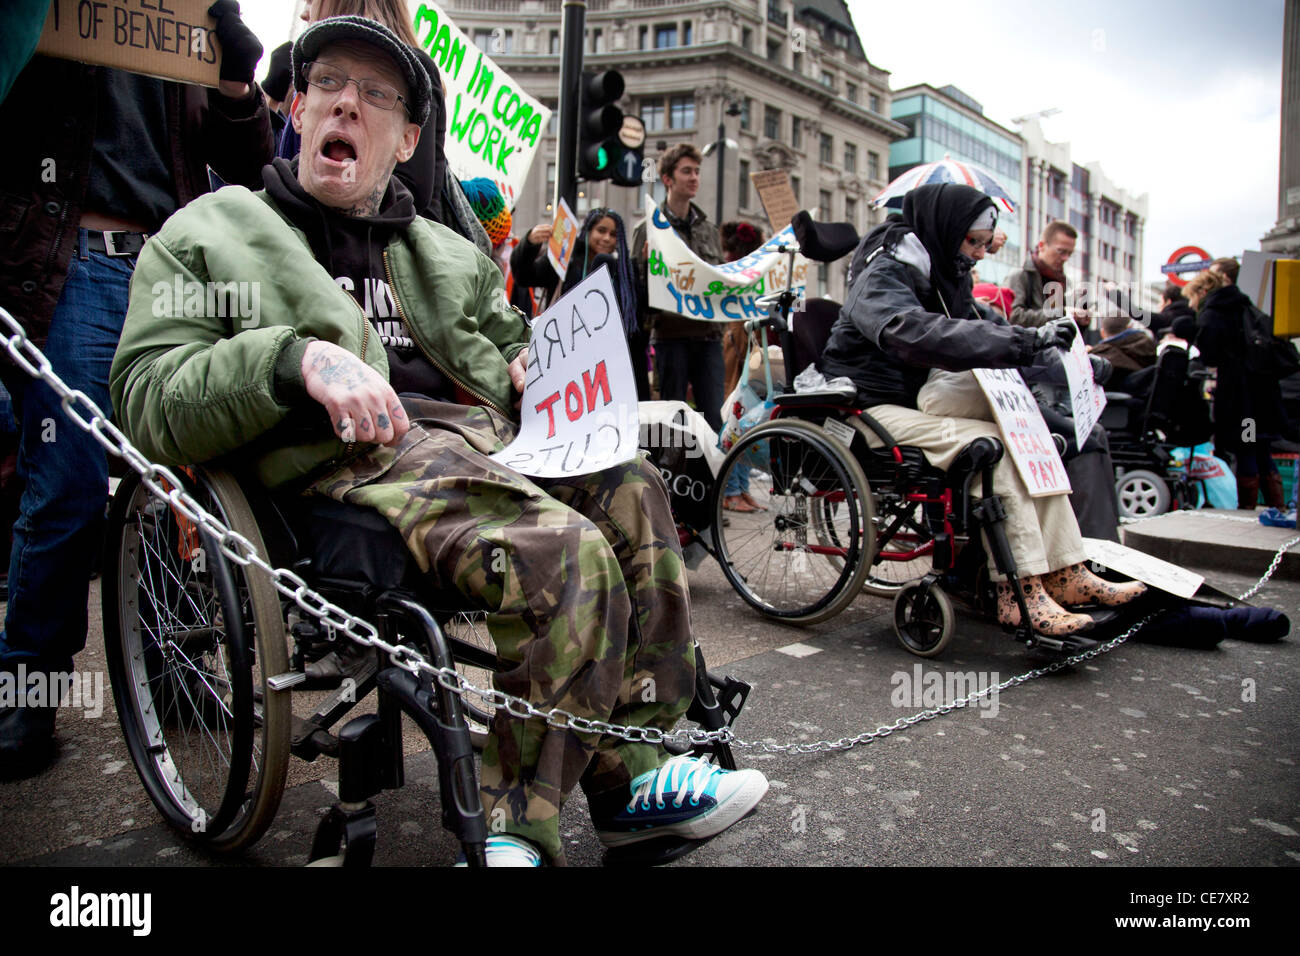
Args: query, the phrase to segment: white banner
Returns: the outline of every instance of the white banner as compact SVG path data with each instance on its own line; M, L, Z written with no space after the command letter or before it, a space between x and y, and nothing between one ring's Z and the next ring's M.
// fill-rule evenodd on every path
M1006 449L1032 497L1069 493L1071 488L1065 468L1035 399L1017 369L974 369L974 375L984 391L1003 437Z
M675 232L651 197L646 195L645 206L649 255L647 266L650 307L700 320L729 322L760 318L767 313L754 302L759 296L785 289L790 270L788 253L780 252L780 246L798 247L790 226L779 232L753 253L735 262L713 265L701 260ZM793 288L802 294L806 281L808 262L802 255L795 254Z
M521 428L514 442L490 458L533 478L593 473L629 461L637 454L639 434L638 396L620 313L607 268L601 267L533 321L526 378L521 404Z
M1062 360L1065 368L1075 428L1077 448L1082 449L1090 432L1099 420L1106 403L1104 390L1094 383L1091 363L1080 334L1076 335L1070 349L1062 354Z
M1118 543L1111 541L1084 537L1083 542L1088 559L1167 592L1186 599L1192 598L1205 580L1201 575Z
M471 41L437 4L407 0L417 42L439 68L444 87L447 116L445 151L450 170L461 180L485 176L497 182L509 208L513 209L550 118L552 111L528 94ZM504 28L493 29L490 44L504 38Z

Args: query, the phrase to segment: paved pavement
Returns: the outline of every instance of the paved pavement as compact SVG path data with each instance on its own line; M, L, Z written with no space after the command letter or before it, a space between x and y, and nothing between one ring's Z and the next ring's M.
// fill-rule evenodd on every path
M1262 645L1230 640L1211 652L1129 643L1086 665L1007 689L993 706L958 711L847 752L797 758L742 751L741 764L760 767L770 778L771 790L755 815L673 865L952 865L1294 865L1300 862L1300 746L1294 729L1300 724L1300 641ZM766 622L742 603L710 561L691 575L697 627L711 665L755 685L737 729L746 741L805 742L857 734L921 709L903 695L903 683L934 674L1002 681L1043 663L994 628L963 613L953 643L940 660L923 662L902 650L891 633L889 602L864 595L834 621L806 630ZM40 865L294 865L303 862L320 814L333 802L334 762L297 766L279 815L259 845L238 859L223 860L196 850L161 823L127 759L106 685L103 714L89 718L66 708L59 721L60 759L45 775L0 786L0 862ZM437 787L430 753L407 753L407 787L380 796L377 864L450 864L457 848L437 824ZM564 827L570 864L599 865L603 858L579 795L565 808ZM1300 584L1278 577L1258 597L1300 621ZM92 595L92 634L80 668L104 673L97 589ZM1262 560L1256 573L1212 573L1211 583L1235 594L1247 588L1268 563Z

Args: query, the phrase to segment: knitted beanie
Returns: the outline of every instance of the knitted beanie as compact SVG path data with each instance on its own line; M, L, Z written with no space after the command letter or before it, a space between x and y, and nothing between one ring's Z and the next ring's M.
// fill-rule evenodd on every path
M512 218L500 191L495 182L485 177L480 177L460 182L463 190L475 215L482 225L494 247L500 244L511 234Z

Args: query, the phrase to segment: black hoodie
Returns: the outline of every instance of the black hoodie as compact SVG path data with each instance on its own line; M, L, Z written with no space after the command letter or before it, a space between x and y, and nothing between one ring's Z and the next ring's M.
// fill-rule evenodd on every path
M279 158L263 170L264 184L277 205L307 237L315 257L341 287L353 295L385 347L390 369L389 383L397 393L413 393L440 400L456 401L450 382L422 355L400 315L386 280L382 251L394 232L408 228L416 216L411 194L397 178L391 176L376 217L352 217L320 203L303 189L297 178L298 162Z

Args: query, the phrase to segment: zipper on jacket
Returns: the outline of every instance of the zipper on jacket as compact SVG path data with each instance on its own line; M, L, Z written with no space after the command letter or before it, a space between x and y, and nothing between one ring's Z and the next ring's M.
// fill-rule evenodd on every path
M402 307L393 279L389 262L387 249L384 249L382 255L386 279L400 318L412 332L411 339L430 363L456 385L488 407L510 419L510 414L493 401L464 382L435 358L419 341Z

